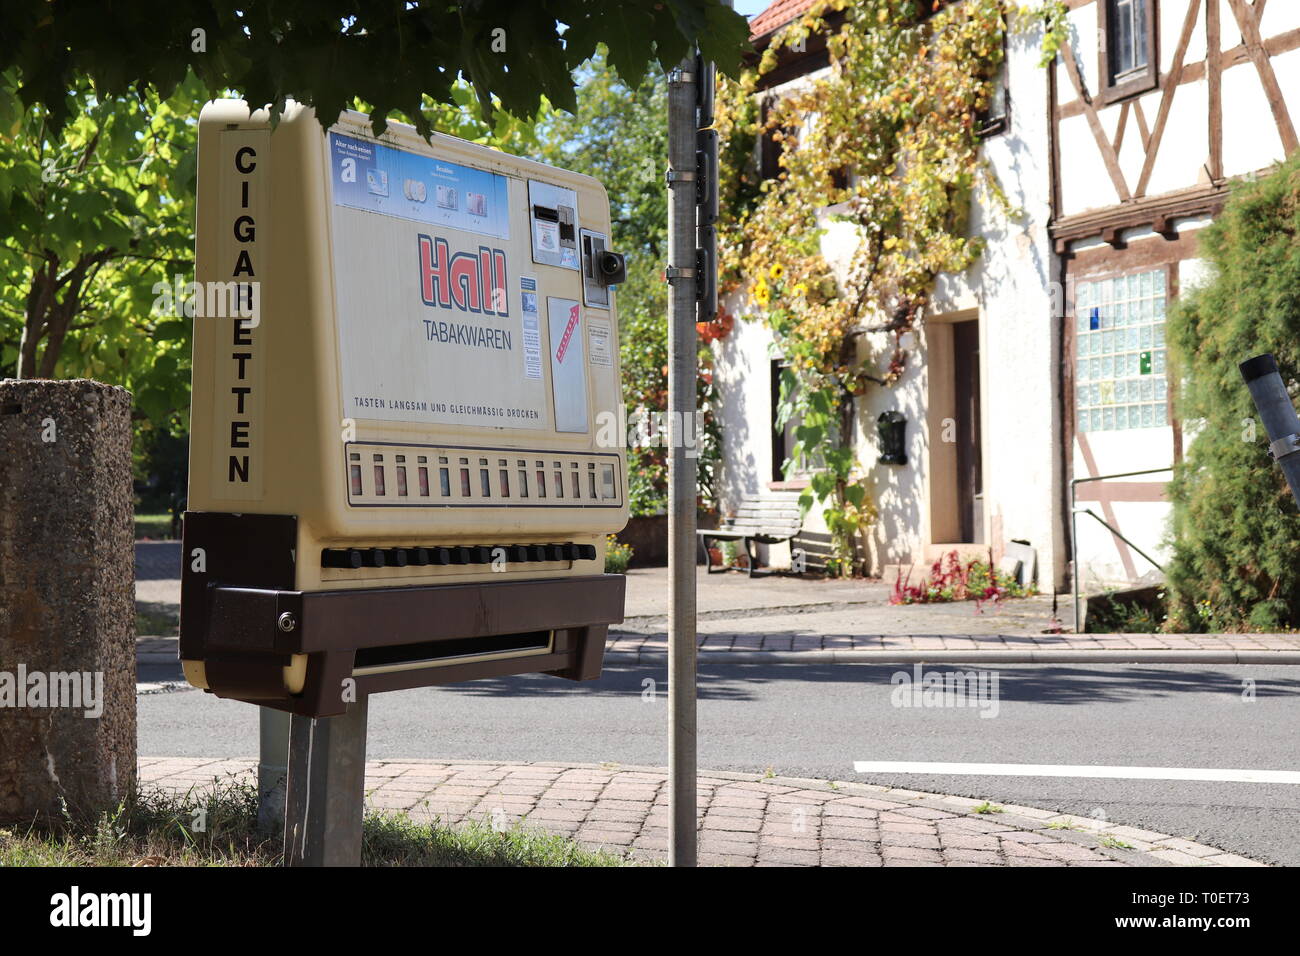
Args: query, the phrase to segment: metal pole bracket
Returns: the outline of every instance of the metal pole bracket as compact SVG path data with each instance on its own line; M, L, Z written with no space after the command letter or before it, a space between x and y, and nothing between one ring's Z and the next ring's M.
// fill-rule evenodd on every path
M1269 450L1274 460L1278 460L1300 451L1300 434L1292 433L1271 442L1269 446Z

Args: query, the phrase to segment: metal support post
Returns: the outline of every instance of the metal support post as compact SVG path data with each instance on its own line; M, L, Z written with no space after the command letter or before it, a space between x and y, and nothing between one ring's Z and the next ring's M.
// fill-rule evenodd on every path
M294 715L291 719L284 844L284 866L359 866L361 861L368 697L348 705L346 715L315 719Z

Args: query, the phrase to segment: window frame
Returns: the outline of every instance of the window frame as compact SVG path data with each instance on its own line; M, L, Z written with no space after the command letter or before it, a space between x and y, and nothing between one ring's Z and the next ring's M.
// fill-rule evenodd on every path
M1146 66L1117 78L1112 71L1111 47L1115 32L1112 5L1117 0L1097 0L1098 19L1099 79L1100 88L1098 96L1103 104L1115 103L1156 89L1159 85L1158 0L1143 0L1146 23Z
M1165 421L1163 425L1141 426L1141 428L1172 428L1176 437L1181 426L1175 418L1174 400L1175 380L1169 359L1168 326L1170 312L1178 298L1176 265L1179 260L1172 260L1100 269L1067 279L1071 287L1067 319L1069 331L1070 395L1070 434L1076 436L1082 433L1094 434L1133 429L1104 429L1094 430L1080 427L1078 397L1081 382L1075 370L1080 357L1080 334L1078 330L1078 286L1087 283L1099 283L1146 273L1160 273L1164 277L1166 310L1164 322L1166 330L1164 379L1166 383L1165 400Z

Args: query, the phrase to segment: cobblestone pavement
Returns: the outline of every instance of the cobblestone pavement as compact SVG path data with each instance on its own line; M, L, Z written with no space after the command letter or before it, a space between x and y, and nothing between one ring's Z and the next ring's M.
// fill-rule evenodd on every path
M1264 865L1211 847L1149 831L1027 807L990 805L978 800L869 785L707 771L699 777L700 864L730 866L1259 866ZM624 852L647 862L666 858L668 818L666 772L660 768L552 763L510 765L488 762L380 761L367 764L368 803L379 811L405 811L418 820L437 818L452 825L478 819L491 824L533 827L575 839L586 846ZM253 779L255 761L238 759L140 758L141 786L170 790L202 790L221 778Z

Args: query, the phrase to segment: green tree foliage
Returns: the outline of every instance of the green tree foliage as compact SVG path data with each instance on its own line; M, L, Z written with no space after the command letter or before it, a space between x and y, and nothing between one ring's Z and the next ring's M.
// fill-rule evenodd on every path
M12 71L0 77L0 370L21 377L89 377L131 388L139 412L160 423L187 406L190 326L178 316L151 314L159 283L172 284L174 275L192 272L195 125L191 113L205 97L194 79L180 85L171 98L96 95L84 81L65 94L59 110L71 118L57 133L45 107L25 110L17 94L17 79Z
M1215 269L1213 281L1181 300L1168 322L1172 359L1183 380L1176 411L1194 437L1170 487L1174 504L1173 560L1169 571L1172 630L1234 629L1265 630L1300 626L1300 521L1283 477L1267 453L1267 439L1237 366L1242 360L1270 351L1293 397L1300 393L1300 156L1263 178L1237 187L1221 216L1200 234L1200 248Z
M605 185L611 204L612 248L627 255L627 281L616 290L624 400L631 414L661 412L667 408L667 326L668 288L663 278L668 238L664 175L667 165L667 93L664 75L655 72L633 86L624 81L603 49L578 73L579 91L575 113L554 112L538 122L537 134L543 161L595 177ZM642 435L652 443L629 449L630 499L633 515L662 513L667 499L667 472L665 450L647 426ZM701 436L700 483L706 498L711 498L719 445L712 419L711 350L702 345L700 357L706 372L699 382L699 400L706 413L706 434ZM635 416L629 429L636 432Z
M138 413L159 424L183 429L188 387L189 328L184 316L149 315L160 284L192 273L195 121L200 107L209 96L236 95L281 109L288 97L314 106L323 125L345 107L360 107L373 115L377 132L394 111L426 133L434 129L518 153L534 152L532 117L550 103L576 109L574 69L606 42L610 62L636 87L649 61L676 63L695 41L725 68L736 68L747 37L746 21L714 0L626 0L612 17L609 5L591 0L481 0L440 4L266 0L223 6L203 0L140 0L108 9L92 0L9 0L0 39L0 373L93 377L133 389Z
M101 99L84 83L70 94L63 110L73 118L56 133L44 107L23 111L13 73L0 78L0 292L0 373L25 377L88 377L129 388L134 394L137 415L162 428L184 429L189 401L190 316L184 313L184 284L193 279L194 211L197 114L207 95L192 75L164 102L151 92ZM433 129L521 155L536 149L532 119L497 113L495 126L485 119L473 90L463 82L452 88L448 104L425 100L422 116Z
M634 88L651 59L672 67L696 44L725 70L736 69L748 35L747 21L717 0L621 0L616 6L602 0L466 0L459 2L400 3L389 0L250 0L235 5L204 0L135 0L106 7L100 0L6 0L0 43L0 73L15 68L24 79L20 97L26 106L43 105L55 130L75 115L65 95L88 77L104 99L151 89L169 97L192 69L209 91L238 90L249 102L282 107L287 97L313 106L326 124L357 97L374 105L376 133L393 109L406 113L426 136L431 127L420 111L425 97L447 103L459 78L471 83L487 116L497 103L516 116L532 113L540 95L567 111L577 108L572 72L606 43L610 61Z

